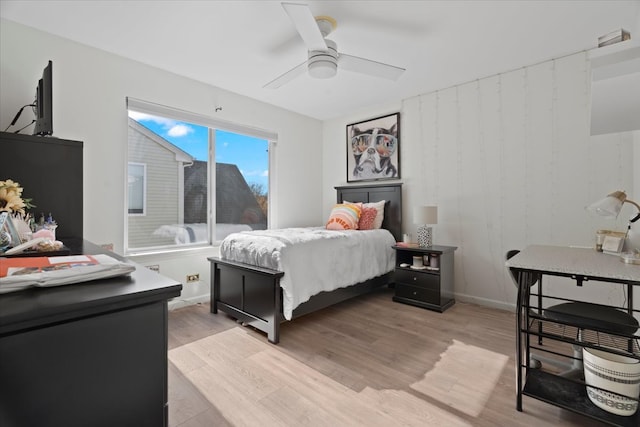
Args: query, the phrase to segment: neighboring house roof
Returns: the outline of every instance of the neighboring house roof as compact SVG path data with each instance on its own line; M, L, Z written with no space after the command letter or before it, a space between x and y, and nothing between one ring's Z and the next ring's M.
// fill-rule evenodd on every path
M216 167L216 222L230 224L245 224L252 225L252 228L265 228L267 219L249 186L236 165L217 162ZM206 222L206 201L199 196L203 194L202 188L207 186L207 162L195 160L193 164L185 169L185 223L193 223Z
M129 126L146 137L152 140L161 146L175 154L175 160L179 162L186 162L184 163L192 162L196 159L186 152L170 142L163 138L159 135L133 119L129 118Z
M207 209L207 193L208 179L207 162L195 160L193 163L184 169L184 222L188 224L207 223L208 214Z
M258 203L255 196L238 168L236 164L217 163L216 172L216 223L236 223L252 225L252 228L259 228L258 225L266 226L267 218Z

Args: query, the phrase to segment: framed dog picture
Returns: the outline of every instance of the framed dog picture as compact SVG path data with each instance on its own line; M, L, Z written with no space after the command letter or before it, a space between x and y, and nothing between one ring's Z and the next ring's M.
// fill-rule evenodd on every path
M372 180L395 179L400 179L400 161L399 157L400 137L400 112L352 124L346 125L347 141L347 182L368 181Z

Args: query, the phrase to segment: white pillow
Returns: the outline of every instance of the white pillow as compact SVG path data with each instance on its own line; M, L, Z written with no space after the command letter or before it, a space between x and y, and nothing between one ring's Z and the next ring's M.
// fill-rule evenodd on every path
M386 201L382 199L382 201L370 203L363 203L361 208L374 208L378 211L375 219L373 223L373 229L379 229L382 227L382 223L384 218L384 208ZM356 202L343 201L343 203L348 204L356 204Z

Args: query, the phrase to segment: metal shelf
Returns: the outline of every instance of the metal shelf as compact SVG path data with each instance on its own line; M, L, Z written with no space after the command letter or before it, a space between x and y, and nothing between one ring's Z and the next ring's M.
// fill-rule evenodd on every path
M573 353L573 346L588 347L640 360L640 336L637 331L632 336L613 333L609 330L579 327L578 326L545 319L545 310L532 306L526 306L528 323L524 324L519 333L528 336L530 352L547 359L570 362L575 359ZM621 416L603 410L593 404L587 395L586 384L582 378L567 378L554 371L555 366L546 366L551 363L542 361L542 368L536 370L526 362L520 369L526 369L526 377L522 394L544 401L613 426L632 426L636 427L640 425L640 409L633 416Z
M541 337L543 339L549 339L583 347L587 347L605 351L640 360L640 335L619 335L599 330L587 329L546 320L535 315L530 315L528 327L520 331L531 336Z
M631 416L623 416L610 413L599 408L592 403L589 399L586 392L586 388L583 384L552 374L540 370L530 369L527 374L526 383L523 392L523 394L589 417L610 425L626 427L637 427L640 423L640 410Z

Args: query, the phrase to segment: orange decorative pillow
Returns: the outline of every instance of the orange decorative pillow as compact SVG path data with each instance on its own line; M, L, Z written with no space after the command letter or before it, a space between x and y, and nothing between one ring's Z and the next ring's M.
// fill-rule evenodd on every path
M358 225L358 229L363 230L371 230L376 228L374 227L377 214L377 209L372 207L368 208L363 206Z
M332 211L326 225L326 229L335 230L339 230L358 229L358 223L361 213L362 208L362 203L348 204L336 204L332 210Z

